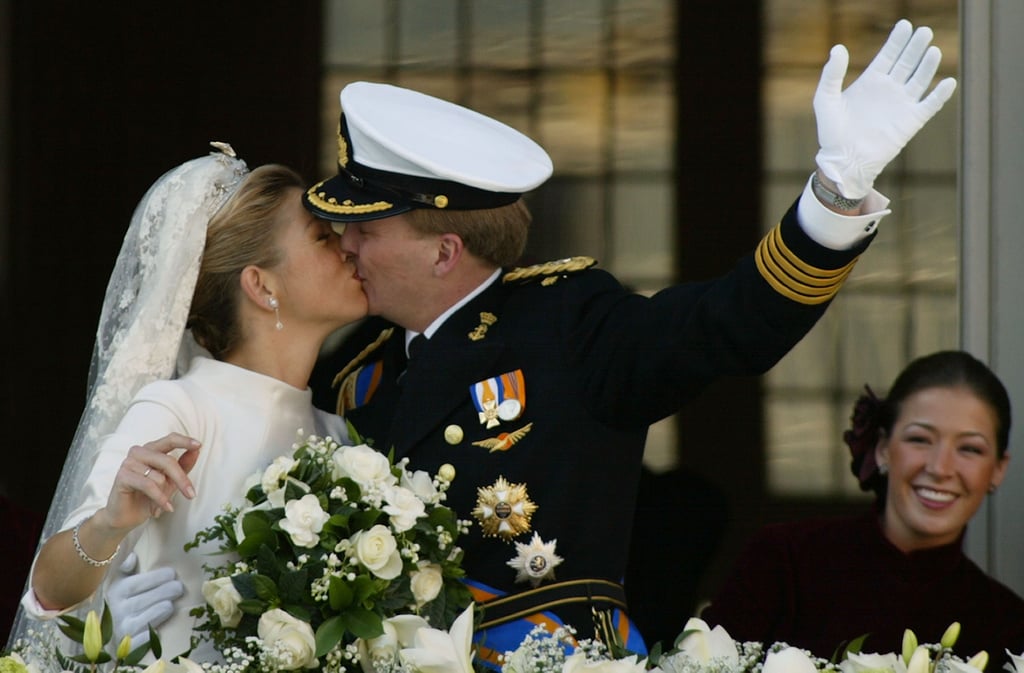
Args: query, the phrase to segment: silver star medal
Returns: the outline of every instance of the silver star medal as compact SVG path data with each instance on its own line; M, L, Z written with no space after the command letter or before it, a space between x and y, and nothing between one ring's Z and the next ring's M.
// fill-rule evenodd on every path
M555 567L562 563L563 558L555 554L557 539L545 543L540 537L535 531L533 537L529 544L516 542L517 555L506 564L517 570L516 583L529 582L533 587L537 587L542 581L555 579L554 572Z

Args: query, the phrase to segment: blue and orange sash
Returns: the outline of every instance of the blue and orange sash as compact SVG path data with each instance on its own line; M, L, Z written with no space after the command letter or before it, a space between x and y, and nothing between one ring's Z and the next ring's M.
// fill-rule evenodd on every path
M465 581L478 605L484 608L482 625L474 634L473 641L477 648L477 657L488 669L501 671L501 656L518 648L532 630L539 624L552 633L560 627L566 625L561 618L543 607L554 607L561 604L591 600L584 594L579 594L575 597L545 600L542 593L550 590L548 596L567 593L562 588L572 591L572 585L579 585L597 583L613 585L601 580L594 581L582 580L547 585L536 593L538 600L534 604L537 611L523 614L526 610L496 619L489 616L487 606L500 604L509 594L468 578ZM648 651L639 632L622 609L616 607L611 610L611 625L615 632L614 636L630 651L644 656ZM566 650L570 651L572 644L565 644Z

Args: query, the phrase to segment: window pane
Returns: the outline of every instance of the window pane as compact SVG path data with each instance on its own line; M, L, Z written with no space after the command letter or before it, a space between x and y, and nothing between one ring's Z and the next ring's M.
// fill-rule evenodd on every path
M457 5L455 0L402 0L399 4L399 61L405 65L418 65L449 66L456 63L459 43L456 27L456 13Z
M600 71L586 71L567 74L556 72L542 75L541 84L540 134L539 141L551 155L556 171L562 175L573 174L595 175L605 172L605 156L608 134L608 91L606 79Z
M672 272L672 230L665 224L671 221L674 185L667 178L636 179L622 178L612 186L613 210L613 254L610 264L611 270L621 280L636 287L647 287L665 285L664 280L670 277Z
M615 80L612 160L615 169L622 171L637 170L671 170L673 160L674 114L674 87L669 73L663 70L635 72L629 71L619 75Z
M387 21L386 2L347 2L343 0L327 0L324 5L324 23L325 29L324 52L325 65L375 66L384 64L387 56L386 47L388 43L386 36L389 27Z
M603 0L546 0L543 4L543 28L541 40L541 64L544 69L561 68L592 68L602 64L605 47L603 41L604 28L606 19L602 8Z
M530 53L529 14L530 2L496 2L485 0L476 0L472 5L472 16L470 32L470 61L473 66L509 69L525 69L532 64L532 54Z

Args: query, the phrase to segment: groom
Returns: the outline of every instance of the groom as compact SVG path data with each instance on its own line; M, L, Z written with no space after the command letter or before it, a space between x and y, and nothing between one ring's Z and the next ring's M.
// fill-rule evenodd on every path
M377 447L432 473L450 464L456 475L447 503L474 523L463 545L469 583L484 611L483 657L514 648L534 623L563 619L584 636L632 636L626 646L643 648L628 622L621 585L644 443L649 425L673 413L718 376L764 373L807 333L835 295L887 212L888 200L871 189L877 175L950 96L955 83L944 80L926 97L940 59L927 28L914 31L906 21L898 23L877 58L854 84L842 91L848 56L843 47L834 48L815 97L820 146L816 168L799 200L751 254L720 280L671 287L648 299L631 293L586 258L574 258L523 269L510 269L524 247L529 216L520 196L547 180L552 168L545 151L520 133L470 110L419 93L382 84L355 82L341 91L338 174L309 188L305 205L317 216L336 222L343 250L355 261L374 319L337 360L338 410Z
M304 201L313 214L337 223L343 249L353 258L375 318L354 335L335 364L339 409L376 448L409 458L412 468L433 472L455 468L448 504L473 525L463 544L469 584L483 609L482 660L515 647L534 624L565 621L582 636L621 637L631 649L642 652L643 644L629 623L622 586L642 452L649 424L673 413L718 376L763 373L793 347L821 316L888 212L888 200L871 187L881 171L951 95L956 83L944 79L926 96L941 58L928 30L900 21L869 68L846 90L841 89L848 58L845 47L834 47L814 99L820 150L804 191L774 229L729 274L707 283L675 285L649 298L632 294L587 258L574 258L523 269L510 269L523 251L530 217L520 197L550 177L552 165L544 149L503 124L451 103L388 85L357 82L341 91L338 174L309 188Z

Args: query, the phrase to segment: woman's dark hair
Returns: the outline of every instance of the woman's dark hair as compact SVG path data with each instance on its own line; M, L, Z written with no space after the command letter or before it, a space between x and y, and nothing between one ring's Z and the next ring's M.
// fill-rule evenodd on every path
M903 402L912 395L922 390L933 388L965 387L992 409L996 416L997 455L1002 458L1007 451L1011 421L1011 408L1009 396L1004 385L988 366L964 351L940 351L914 360L896 377L885 399L877 398L869 388L857 401L851 420L851 427L842 437L852 453L851 470L858 479L862 490L872 490L879 498L884 497L886 481L877 469L874 453L881 432L891 436L893 424L900 414Z

